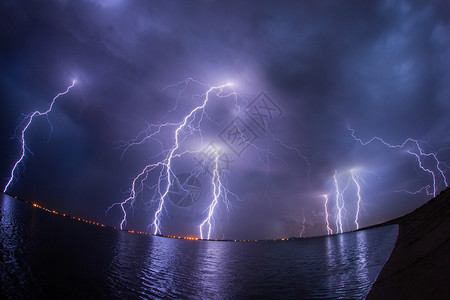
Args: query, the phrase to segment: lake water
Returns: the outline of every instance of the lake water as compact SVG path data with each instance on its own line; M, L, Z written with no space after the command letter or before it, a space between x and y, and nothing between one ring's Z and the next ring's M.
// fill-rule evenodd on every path
M0 207L0 286L1 296L9 298L126 298L201 298L205 299L228 298L315 298L322 299L345 298L361 299L365 297L393 248L398 234L398 229L396 225L334 236L276 242L239 243L233 242L192 241L134 234L90 225L47 213L7 196L1 196Z

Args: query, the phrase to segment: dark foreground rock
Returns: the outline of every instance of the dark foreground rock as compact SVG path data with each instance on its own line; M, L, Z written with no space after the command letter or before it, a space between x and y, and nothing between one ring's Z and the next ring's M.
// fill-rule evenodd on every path
M367 298L368 299L450 299L450 188L411 213L397 219L388 222L384 224L399 224L399 233L397 241L392 253L379 275Z

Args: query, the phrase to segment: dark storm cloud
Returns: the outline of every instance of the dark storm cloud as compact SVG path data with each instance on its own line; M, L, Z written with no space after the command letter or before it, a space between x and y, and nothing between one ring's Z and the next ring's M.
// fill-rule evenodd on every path
M264 237L298 234L304 207L308 222L307 235L323 234L323 193L333 193L332 176L335 169L344 177L350 168L363 168L368 182L362 193L366 201L362 224L367 225L402 214L427 199L423 196L411 197L392 191L402 189L413 189L429 183L429 176L418 171L412 157L376 144L365 147L358 146L347 131L347 123L355 128L360 137L382 136L395 144L410 136L428 141L437 149L449 146L448 121L450 87L450 38L449 8L447 2L391 1L328 1L317 3L306 1L288 1L278 4L269 1L223 2L214 1L174 2L104 0L96 1L3 1L0 10L0 32L1 102L2 178L6 178L19 149L18 142L9 140L22 113L45 107L50 99L76 78L79 83L50 116L56 130L48 144L49 126L42 120L33 127L30 144L36 156L26 162L26 170L12 192L46 205L96 219L102 219L106 207L123 199L131 179L149 159L156 146L148 144L134 149L120 161L119 141L130 139L150 122L157 122L174 105L174 93L160 93L165 86L191 76L214 86L232 80L238 91L256 93L264 89L282 108L284 115L270 126L275 136L290 145L299 147L312 164L309 181L306 164L292 152L274 143L271 147L282 160L272 159L268 193L264 188L266 167L248 151L248 166L241 162L237 169L241 181L230 183L242 200L227 214L219 214L216 228L227 236ZM165 224L168 231L196 234L201 212L172 212ZM141 202L135 210L129 225L142 228L148 224L149 209ZM112 211L104 221L116 225L120 219L119 211ZM442 150L440 155L449 162L450 151Z

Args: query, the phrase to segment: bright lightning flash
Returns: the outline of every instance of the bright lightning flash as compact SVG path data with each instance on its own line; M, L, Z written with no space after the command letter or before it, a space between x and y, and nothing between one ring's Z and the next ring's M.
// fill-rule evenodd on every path
M207 224L208 227L207 232L207 239L209 240L210 238L212 226L213 216L216 205L217 206L219 198L221 195L222 188L222 184L219 171L219 155L220 154L216 153L215 160L215 167L213 173L212 183L213 189L213 199L208 209L208 214L207 218L203 221L199 227L200 229L200 238L203 239L203 226Z
M141 145L146 142L154 141L159 142L161 149L160 153L153 157L157 162L145 166L133 180L128 196L123 202L116 203L109 207L107 211L116 205L120 205L123 215L120 225L121 230L125 226L127 218L127 210L133 208L137 195L142 193L150 172L157 172L157 182L149 188L154 192L151 201L158 203L151 224L155 234L161 234L161 217L165 207L165 201L173 184L179 182L174 171L175 158L198 153L202 150L186 147L189 137L196 135L200 136L203 145L203 129L201 125L203 118L213 121L205 110L211 97L225 98L232 97L237 112L243 111L238 104L238 94L230 87L234 84L230 82L221 86L211 87L192 78L188 78L175 84L165 87L162 91L176 87L180 88L174 106L163 118L176 110L183 91L187 90L189 83L194 83L208 90L203 95L196 94L192 97L201 97L203 102L192 110L179 122L151 124L145 130L140 132L133 140L122 144L122 157L130 147ZM207 210L208 214L206 218L199 226L201 239L210 239L214 220L214 214L220 199L229 210L231 206L229 196L239 199L237 195L229 191L227 187L227 173L221 169L220 158L216 157L216 163L211 182L212 196L212 201ZM240 140L256 150L260 159L266 166L266 179L270 171L269 156L283 160L271 152L268 143L266 150L247 139L241 129L236 127L239 132ZM310 171L308 159L302 155L298 149L287 145L277 138L266 128L269 137L287 149L295 151L298 156L305 161L308 167L308 176ZM173 139L169 148L165 148L159 138L163 132L171 129L173 128ZM200 173L198 169L194 169L190 176L195 176ZM262 160L261 155L265 155L266 161ZM266 184L266 197L268 192Z
M34 118L38 116L45 116L49 122L48 115L52 110L55 103L59 97L68 93L71 88L75 85L76 81L73 80L72 84L63 92L57 94L53 99L49 107L46 111L41 112L37 111L32 112L25 116L22 121L18 127L25 123L26 124L22 130L19 140L21 144L21 153L20 157L16 162L13 167L11 171L10 177L5 187L3 191L5 194L15 178L15 174L19 165L24 163L23 162L26 156L26 151L33 153L29 149L26 143L25 136L26 132L30 126ZM50 122L51 129L53 132L53 128Z
M303 235L305 230L306 218L304 208L302 208L302 229L299 236L301 238L303 238Z
M325 200L324 207L325 212L325 216L327 232L328 235L332 235L333 233L333 231L330 226L329 220L328 203L329 199L327 194L324 194L323 196Z
M343 232L342 221L342 211L344 208L344 202L343 195L344 194L339 191L339 186L337 176L337 171L334 172L333 178L335 187L336 197L336 207L337 211L336 222L336 228L337 233L341 233Z
M163 150L159 155L164 155L163 159L155 163L145 166L142 170L133 180L129 196L123 202L114 204L107 209L119 204L124 214L120 226L121 230L126 223L127 215L127 210L126 206L133 206L137 196L143 190L144 182L148 177L150 172L154 170L159 170L158 180L154 187L155 193L153 200L158 203L157 208L154 214L152 225L154 229L154 234L161 234L161 215L164 208L165 201L173 184L177 179L173 171L174 159L179 158L187 154L193 154L199 152L199 150L185 150L181 151L181 144L190 136L196 133L201 134L200 124L206 115L205 109L210 99L211 93L220 98L226 98L232 96L237 96L235 92L229 89L231 83L211 88L203 94L204 98L202 104L191 110L180 122L174 123L153 124L145 131L139 133L137 138L124 146L125 152L130 146L139 145L148 140L154 139L164 128L175 127L173 138L173 145L167 150ZM214 187L214 199L218 200L223 187L220 181L218 165L216 163L216 168L212 182ZM217 201L213 201L212 207L210 207L210 215L207 223L211 225L211 219ZM174 86L184 83L185 87L191 81L198 82L192 79L187 79ZM208 232L208 239L211 230L210 226Z
M352 169L351 172L351 176L352 180L356 186L357 190L357 208L355 218L356 229L358 230L359 228L359 224L358 222L359 216L362 200L361 195L361 191L360 178L358 174L355 169Z

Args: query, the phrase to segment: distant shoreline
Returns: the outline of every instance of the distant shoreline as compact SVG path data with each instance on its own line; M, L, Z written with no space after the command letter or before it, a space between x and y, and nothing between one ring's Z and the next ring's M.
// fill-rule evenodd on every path
M401 217L353 231L354 232L392 225L399 225L399 231L396 243L389 258L384 265L373 285L366 299L423 299L428 296L433 299L450 298L450 275L450 187L437 196L413 211ZM125 230L95 222L82 219L47 209L36 204L5 193L5 195L50 213L71 219L114 230L119 230L134 234L154 235L149 233L130 230ZM210 240L214 241L245 242L271 242L278 241L299 240L305 238L285 238L283 239L257 240ZM195 238L159 235L161 237L202 241Z
M261 239L202 239L195 237L180 236L159 234L154 234L149 232L133 230L129 229L121 229L115 226L106 225L95 221L85 219L81 217L71 216L71 215L46 208L40 205L3 192L3 194L14 199L26 204L42 210L46 212L58 215L76 221L82 222L112 230L116 230L126 232L133 234L146 235L160 237L165 238L180 239L193 241L224 242L282 242L297 239L293 237L288 238L266 239L265 240Z

